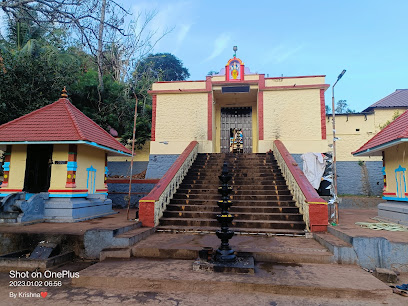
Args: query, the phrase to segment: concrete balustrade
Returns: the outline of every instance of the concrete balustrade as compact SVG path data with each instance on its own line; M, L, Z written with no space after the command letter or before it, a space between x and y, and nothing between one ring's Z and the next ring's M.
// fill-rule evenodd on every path
M152 227L159 225L159 220L162 216L168 204L182 181L188 170L196 158L198 151L198 141L192 141L160 180L147 196L139 200L139 217L143 226Z
M328 219L328 209L327 202L320 197L317 193L284 145L280 140L275 140L273 146L274 155L280 167L289 189L292 193L301 214L303 214L303 218L306 224L306 229L311 232L318 232L327 231Z

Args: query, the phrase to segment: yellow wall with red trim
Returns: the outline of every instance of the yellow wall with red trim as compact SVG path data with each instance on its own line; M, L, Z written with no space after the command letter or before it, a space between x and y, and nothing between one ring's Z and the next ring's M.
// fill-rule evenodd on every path
M342 115L335 115L336 137L340 138L336 143L336 155L338 161L380 161L382 160L381 156L372 156L368 157L362 156L357 156L355 157L350 153L357 150L381 130L380 127L384 125L388 120L392 120L393 115L397 111L401 114L406 110L402 109L383 109L379 108L374 110L374 112L366 114ZM330 145L333 141L333 125L332 116L326 117L327 131L327 138Z
M155 135L155 141L151 141L150 146L150 154L180 154L187 146L191 141L195 140L199 142L199 152L212 152L212 142L208 140L207 130L208 102L208 92L201 93L164 94L157 94L156 118ZM185 83L176 83L182 85L188 85L189 81ZM170 85L172 83L163 83Z
M286 89L284 90L270 90L263 92L263 104L264 110L263 114L264 122L264 140L259 140L259 152L265 152L272 148L274 140L278 139L282 141L291 153L302 153L310 151L317 152L327 152L327 141L322 139L320 89ZM304 80L307 78L301 78L298 80Z

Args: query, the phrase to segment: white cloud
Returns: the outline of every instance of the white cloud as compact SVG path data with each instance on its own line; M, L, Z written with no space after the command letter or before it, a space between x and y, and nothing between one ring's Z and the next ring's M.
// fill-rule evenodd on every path
M292 56L300 51L304 48L304 45L300 45L293 47L289 47L283 44L281 44L269 51L268 52L266 56L264 58L264 63L268 63L272 62L277 64L283 62Z
M165 4L161 1L146 1L144 2L140 2L132 7L132 11L136 17L140 13L156 11L156 15L147 27L147 31L156 32L155 39L159 38L164 33L169 32L164 38L164 40L158 42L156 48L160 49L160 45L167 43L166 47L167 51L173 51L168 49L170 45L174 49L178 49L187 37L193 23L191 20L192 12L194 9L194 3L191 1L177 1Z
M224 33L226 32L222 33L215 39L214 44L214 48L211 54L205 61L208 61L213 59L220 55L230 44L231 46L231 37L229 33Z

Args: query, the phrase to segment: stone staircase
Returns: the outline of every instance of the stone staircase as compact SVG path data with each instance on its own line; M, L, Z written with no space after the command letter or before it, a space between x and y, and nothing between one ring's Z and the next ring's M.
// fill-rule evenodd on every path
M235 215L231 228L238 234L287 235L305 235L305 224L282 175L278 165L272 154L267 154L199 154L169 204L157 228L158 232L181 232L192 233L213 232L219 228L215 215L221 211L216 202L222 198L218 191L220 184L218 177L221 173L223 162L227 161L232 178L231 184L234 188L230 198L233 202L230 212Z

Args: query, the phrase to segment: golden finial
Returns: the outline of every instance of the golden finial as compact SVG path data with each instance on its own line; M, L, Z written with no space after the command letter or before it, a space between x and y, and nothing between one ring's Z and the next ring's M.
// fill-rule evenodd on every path
M64 98L68 98L68 94L67 93L65 85L62 91L61 97Z

